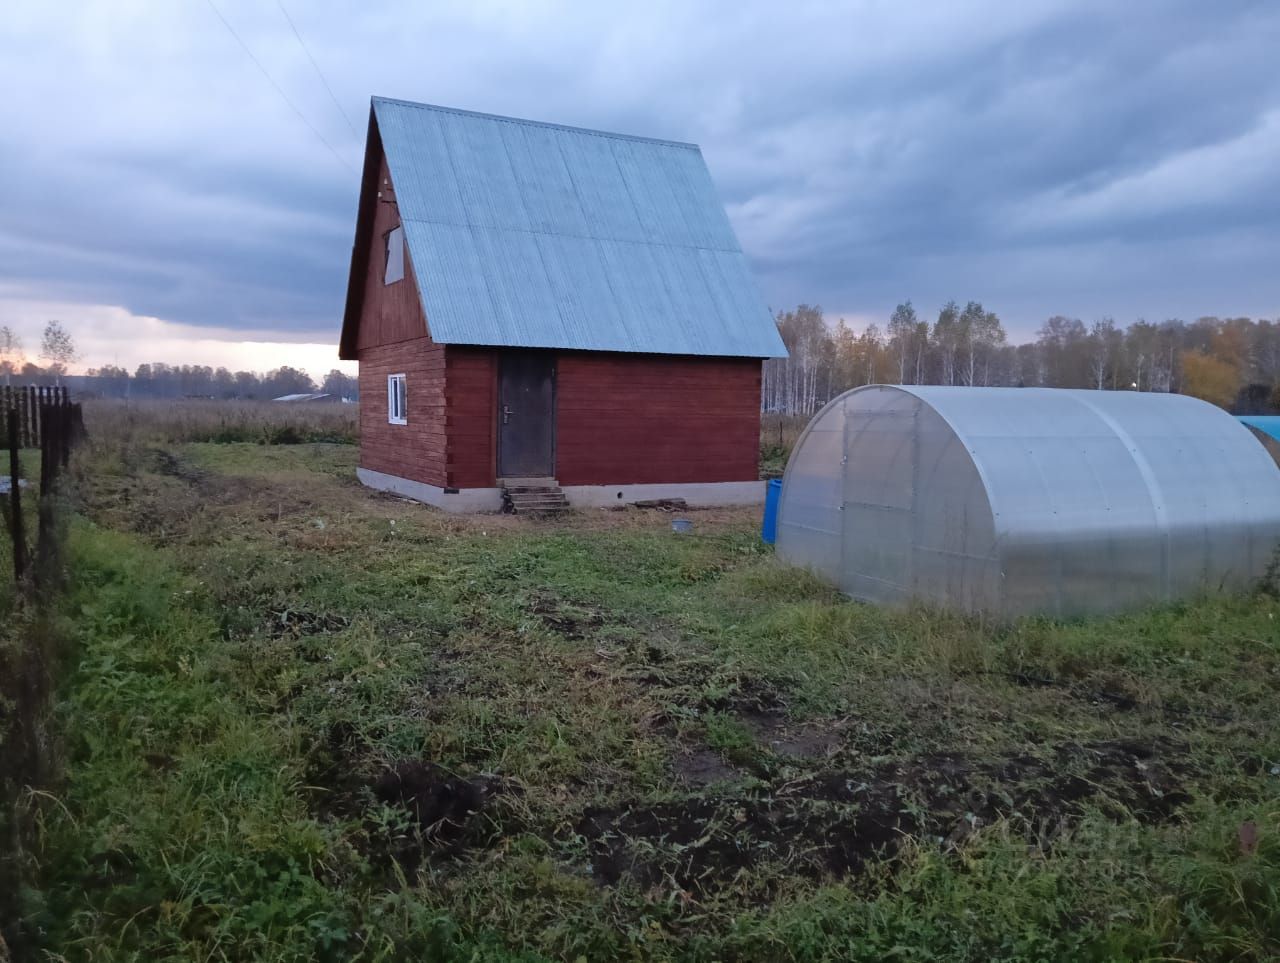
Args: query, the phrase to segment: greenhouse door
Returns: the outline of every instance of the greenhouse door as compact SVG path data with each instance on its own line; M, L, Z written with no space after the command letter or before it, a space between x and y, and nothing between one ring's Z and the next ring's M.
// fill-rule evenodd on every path
M913 595L912 564L915 520L914 501L918 453L916 404L909 409L889 408L859 412L847 419L845 452L858 452L844 467L842 588L855 598L877 602L901 601Z

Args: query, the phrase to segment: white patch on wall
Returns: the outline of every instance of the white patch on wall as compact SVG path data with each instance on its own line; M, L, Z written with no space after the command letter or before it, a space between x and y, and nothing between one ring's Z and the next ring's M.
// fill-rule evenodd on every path
M404 278L404 257L405 251L403 227L396 227L386 234L386 265L384 277L384 285L389 285Z

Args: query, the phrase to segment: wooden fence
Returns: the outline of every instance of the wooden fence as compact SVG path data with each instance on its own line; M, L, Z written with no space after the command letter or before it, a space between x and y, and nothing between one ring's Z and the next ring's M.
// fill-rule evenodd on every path
M64 386L6 386L0 389L0 407L4 412L16 415L18 426L19 446L23 448L41 448L42 427L41 408L46 405L59 405L65 407L70 405L68 389Z
M23 495L22 461L20 453L23 448L40 447L40 475L35 582L44 581L49 566L38 563L52 561L56 554L56 521L52 496L63 472L69 464L71 448L85 435L81 405L70 402L66 388L29 387L13 388L6 385L0 395L9 452L8 499L3 502L3 514L12 541L14 578L20 585L28 573L30 556L22 505Z

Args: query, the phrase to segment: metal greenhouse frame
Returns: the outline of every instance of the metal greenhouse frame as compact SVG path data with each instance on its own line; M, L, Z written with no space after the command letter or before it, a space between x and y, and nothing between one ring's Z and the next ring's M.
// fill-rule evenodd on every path
M781 559L813 569L856 599L880 603L924 602L948 608L1010 616L1038 613L1065 616L1117 611L1209 590L1243 588L1262 575L1280 543L1280 469L1245 427L1221 409L1184 395L1076 390L922 386L870 386L849 391L829 403L801 434L786 471L779 509L777 547Z

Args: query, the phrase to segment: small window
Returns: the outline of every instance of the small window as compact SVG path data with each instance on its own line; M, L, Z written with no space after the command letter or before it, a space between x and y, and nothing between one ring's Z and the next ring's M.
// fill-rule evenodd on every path
M386 264L384 278L384 285L389 285L404 278L404 257L405 251L402 227L397 227L386 233Z
M388 420L390 424L407 425L407 405L406 376L402 374L395 374L388 377Z

